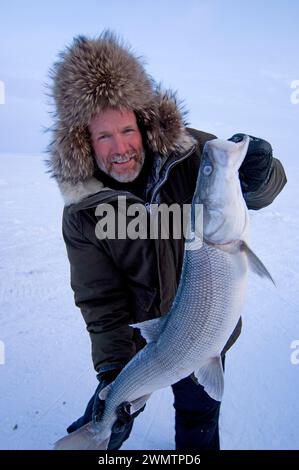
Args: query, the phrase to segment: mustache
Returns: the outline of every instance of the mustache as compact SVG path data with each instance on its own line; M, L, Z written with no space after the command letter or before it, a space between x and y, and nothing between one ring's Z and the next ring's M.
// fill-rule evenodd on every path
M123 155L118 154L111 157L110 159L110 163L123 163L128 161L133 158L136 160L137 160L138 155L134 152L135 153L127 153Z

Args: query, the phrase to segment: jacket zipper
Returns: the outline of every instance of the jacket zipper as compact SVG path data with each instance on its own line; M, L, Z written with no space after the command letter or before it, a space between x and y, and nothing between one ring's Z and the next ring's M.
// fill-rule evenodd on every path
M163 179L155 188L151 198L150 202L145 204L147 208L152 204L157 193L166 182L170 171L172 168L178 164L183 161L191 155L194 151L196 147L196 145L194 145L189 151L188 153L178 160L175 161L171 164L169 166L165 174Z

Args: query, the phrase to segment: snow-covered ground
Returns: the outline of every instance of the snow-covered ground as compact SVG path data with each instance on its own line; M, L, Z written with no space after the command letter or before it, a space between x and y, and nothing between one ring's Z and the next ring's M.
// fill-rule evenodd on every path
M47 176L41 156L0 155L1 231L0 260L0 339L5 345L5 363L0 365L0 449L50 449L54 441L64 435L66 426L79 417L96 385L96 378L91 364L89 339L79 310L74 306L72 293L69 283L69 267L61 231L62 202L56 184ZM299 365L291 364L291 342L299 338L299 269L298 231L299 223L298 203L299 195L296 178L296 165L287 167L289 182L283 192L271 206L258 212L251 212L252 230L251 248L261 257L275 279L277 287L252 275L243 320L243 333L237 344L226 357L226 383L221 416L221 440L223 449L299 449L298 418ZM148 403L146 410L137 419L130 439L124 444L123 449L174 449L174 418L171 389L165 389L155 393Z

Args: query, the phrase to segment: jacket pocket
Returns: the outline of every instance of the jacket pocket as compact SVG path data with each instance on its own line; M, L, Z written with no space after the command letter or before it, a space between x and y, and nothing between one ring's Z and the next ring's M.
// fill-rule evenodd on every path
M134 322L141 322L153 318L159 317L160 313L158 305L158 292L156 288L152 287L145 286L139 285L134 285L131 289L130 296L131 304L133 312Z
M154 302L157 293L157 289L152 287L135 286L134 288L134 292L136 296L136 304L140 307L147 312L149 312Z

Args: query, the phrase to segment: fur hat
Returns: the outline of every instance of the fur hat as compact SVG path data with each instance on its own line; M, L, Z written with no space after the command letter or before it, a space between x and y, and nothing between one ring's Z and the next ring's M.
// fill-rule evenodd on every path
M52 83L52 93L55 103L55 123L53 127L53 142L49 145L50 158L48 162L52 175L61 183L76 184L90 179L94 172L94 162L88 127L91 119L107 107L128 108L135 112L138 124L142 127L146 148L165 156L172 152L181 152L190 147L193 141L190 135L185 131L184 114L172 91L163 92L146 72L142 64L141 58L134 55L128 46L125 46L111 31L105 31L98 39L89 39L82 36L75 38L71 46L61 53L51 72Z

